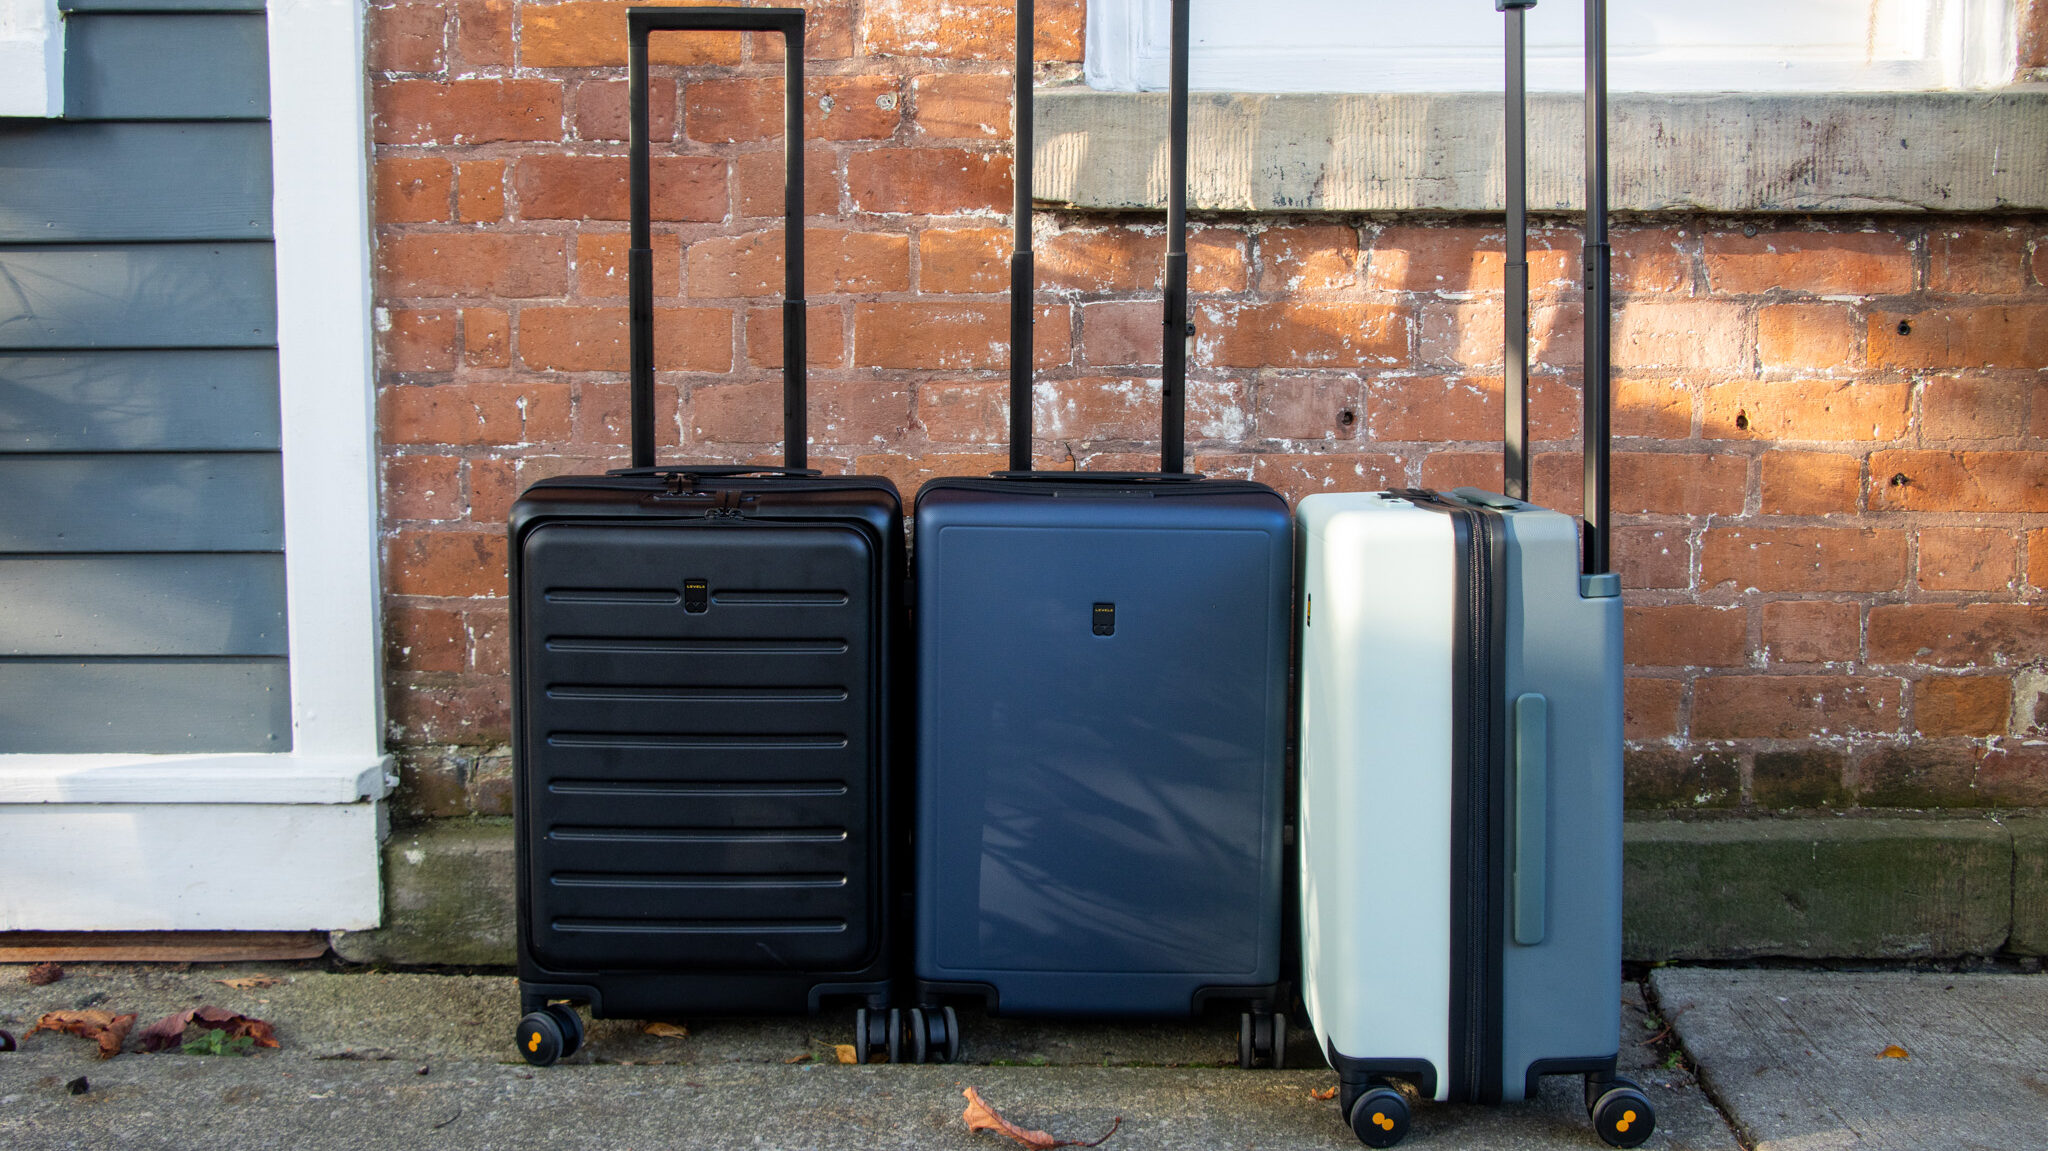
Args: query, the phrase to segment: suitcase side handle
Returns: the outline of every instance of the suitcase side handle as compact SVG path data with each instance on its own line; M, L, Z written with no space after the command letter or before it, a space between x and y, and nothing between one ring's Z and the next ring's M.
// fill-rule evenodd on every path
M783 430L786 468L798 471L807 470L806 380L807 362L804 291L803 170L804 12L796 8L633 8L628 9L629 37L628 65L630 126L629 383L631 413L631 465L636 470L654 465L653 261L651 226L650 122L648 100L648 38L654 31L758 31L780 33L785 40L785 298L782 309L784 368ZM695 474L711 474L710 468L688 468Z
M1548 814L1547 699L1542 694L1526 693L1514 698L1512 720L1513 845L1511 859L1512 933L1515 943L1529 947L1541 943L1546 935L1546 875Z
M1185 475L1185 391L1187 350L1193 334L1187 301L1186 208L1189 119L1189 0L1171 0L1172 39L1169 102L1168 251L1165 262L1161 415L1161 474ZM1010 468L998 476L1012 479L1032 470L1033 305L1035 290L1035 259L1032 247L1034 0L1016 0L1013 250L1010 285Z

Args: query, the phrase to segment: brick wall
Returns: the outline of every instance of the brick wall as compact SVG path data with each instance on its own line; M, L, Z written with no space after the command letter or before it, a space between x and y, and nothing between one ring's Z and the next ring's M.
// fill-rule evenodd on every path
M1631 803L1648 809L2048 805L2048 217L1670 218L1628 221L1617 229L1616 548L1627 594ZM623 4L456 0L372 10L377 276L390 735L405 761L402 815L508 810L504 514L520 488L544 476L618 465L625 441ZM1009 2L990 0L835 0L810 4L808 226L813 457L820 467L891 475L909 495L923 478L1001 467L1006 401ZM1193 466L1267 481L1285 492L1498 483L1501 228L1491 219L1230 216L1201 219L1189 243L1199 334L1188 399ZM656 41L657 181L658 437L668 459L763 459L776 455L780 179L778 42L730 35ZM1160 218L1040 216L1037 451L1046 466L1151 467L1156 449ZM1576 507L1580 320L1573 222L1556 221L1532 238L1535 497ZM1083 0L1040 0L1040 63L1067 76L1080 58Z

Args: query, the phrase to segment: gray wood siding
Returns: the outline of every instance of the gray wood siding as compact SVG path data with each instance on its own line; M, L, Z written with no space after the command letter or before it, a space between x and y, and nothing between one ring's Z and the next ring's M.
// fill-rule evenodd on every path
M0 656L164 656L168 655L285 656L285 585L282 555L271 554L181 554L0 557Z
M287 751L292 747L285 591L266 27L261 0L70 0L66 42L66 117L52 121L0 120L0 753Z
M139 123L135 122L62 122L51 124L0 118L0 243L41 243L82 241L265 240L271 235L270 133L266 122Z
M275 349L193 349L189 350L24 352L0 355L0 452L223 451L277 450L280 443L278 360Z
M261 13L79 15L66 21L65 115L74 119L141 119L146 120L263 119L269 110L265 18Z
M289 674L283 659L221 660L0 660L0 726L7 751L21 753L82 752L274 752L290 750Z

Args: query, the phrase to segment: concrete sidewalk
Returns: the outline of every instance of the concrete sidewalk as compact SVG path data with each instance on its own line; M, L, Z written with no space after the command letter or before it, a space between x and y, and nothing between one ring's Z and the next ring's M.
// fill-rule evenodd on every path
M1013 1121L1069 1139L1094 1139L1123 1119L1106 1148L1358 1148L1332 1102L1311 1095L1337 1081L1303 1043L1293 1050L1314 1069L1243 1072L1235 1067L1235 1020L1176 1025L1026 1022L963 1016L963 1063L949 1066L863 1066L786 1062L851 1038L850 1011L813 1019L691 1020L687 1038L648 1036L635 1021L596 1021L585 1049L555 1068L527 1068L511 1049L517 997L510 977L331 972L318 964L169 967L80 964L51 986L28 986L21 966L0 966L0 1025L20 1036L43 1011L88 1008L138 1013L141 1024L205 1002L273 1021L282 1049L242 1058L141 1054L132 1034L127 1053L101 1063L86 1039L41 1033L0 1058L0 1144L10 1148L132 1147L455 1148L951 1148L1007 1151L1013 1144L990 1133L969 1134L959 1118L969 1084ZM1804 990L1779 1007L1839 1016L1841 996L1859 997L1875 1018L1901 1016L1882 996L1928 997L1916 984L1809 972L1659 971L1653 994L1686 1002L1676 1029L1740 1131L1765 1133L1780 1097L1746 1090L1749 1078L1850 1095L1832 1101L1838 1127L1804 1121L1781 1147L1822 1147L1815 1134L1869 1139L1860 1092L1896 1088L1898 1077L1812 1078L1824 1069L1781 1043L1765 1048L1776 1074L1754 1075L1753 1004L1784 993L1734 976L1785 977ZM1600 1148L1578 1098L1577 1080L1551 1080L1540 1100L1514 1107L1421 1106L1406 1146L1487 1149ZM1652 1147L1731 1151L1741 1145L1725 1116L1671 1050L1662 1024L1628 986L1621 1041L1624 1065L1647 1087L1660 1116ZM2040 976L1939 976L1970 990L1973 1020L1998 1003L2018 1005L1999 1027L2019 1031L2005 1054L2041 1072L2042 1014L2031 1006L2048 988ZM2023 1091L1968 1096L1970 1106L2001 1108L2003 1146L2048 1146L2038 1124L2048 1078ZM1911 1072L1955 1076L1955 1066L1931 1061L1945 1017L1930 1007L1902 1041L1925 1052ZM216 981L248 975L278 976L277 985L237 991ZM65 1085L83 1075L91 1087L74 1096ZM1962 1029L1957 1056L1980 1041Z

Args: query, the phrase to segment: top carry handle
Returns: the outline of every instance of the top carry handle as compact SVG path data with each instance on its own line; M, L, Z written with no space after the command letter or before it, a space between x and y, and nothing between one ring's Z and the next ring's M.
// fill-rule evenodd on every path
M651 186L649 148L648 37L654 31L760 31L781 33L785 43L785 297L783 312L785 468L689 469L706 475L775 472L807 474L806 379L807 360L804 289L803 210L803 10L790 8L634 8L629 9L629 60L631 247L629 252L631 457L633 470L654 468L653 257L651 245Z
M1610 408L1611 248L1608 241L1606 30L1605 0L1585 0L1586 139L1586 223L1583 243L1586 309L1583 394L1584 434L1583 574L1599 575L1610 568ZM1506 311L1504 330L1504 489L1507 496L1527 500L1529 475L1527 397L1528 372L1529 280L1527 257L1525 40L1523 10L1535 6L1538 0L1495 0L1497 10L1506 13L1506 156L1507 248L1504 272Z
M1162 431L1161 474L1153 478L1183 476L1185 463L1185 389L1187 337L1192 334L1187 303L1186 212L1188 112L1189 0L1171 0L1172 24L1169 147L1169 248L1165 265L1162 379ZM1036 285L1031 216L1032 211L1034 0L1017 0L1016 46L1014 252L1011 263L1010 452L1010 477L1032 471L1033 299ZM1117 481L1147 478L1145 473L1114 473ZM1059 473L1061 479L1088 478L1074 473Z

